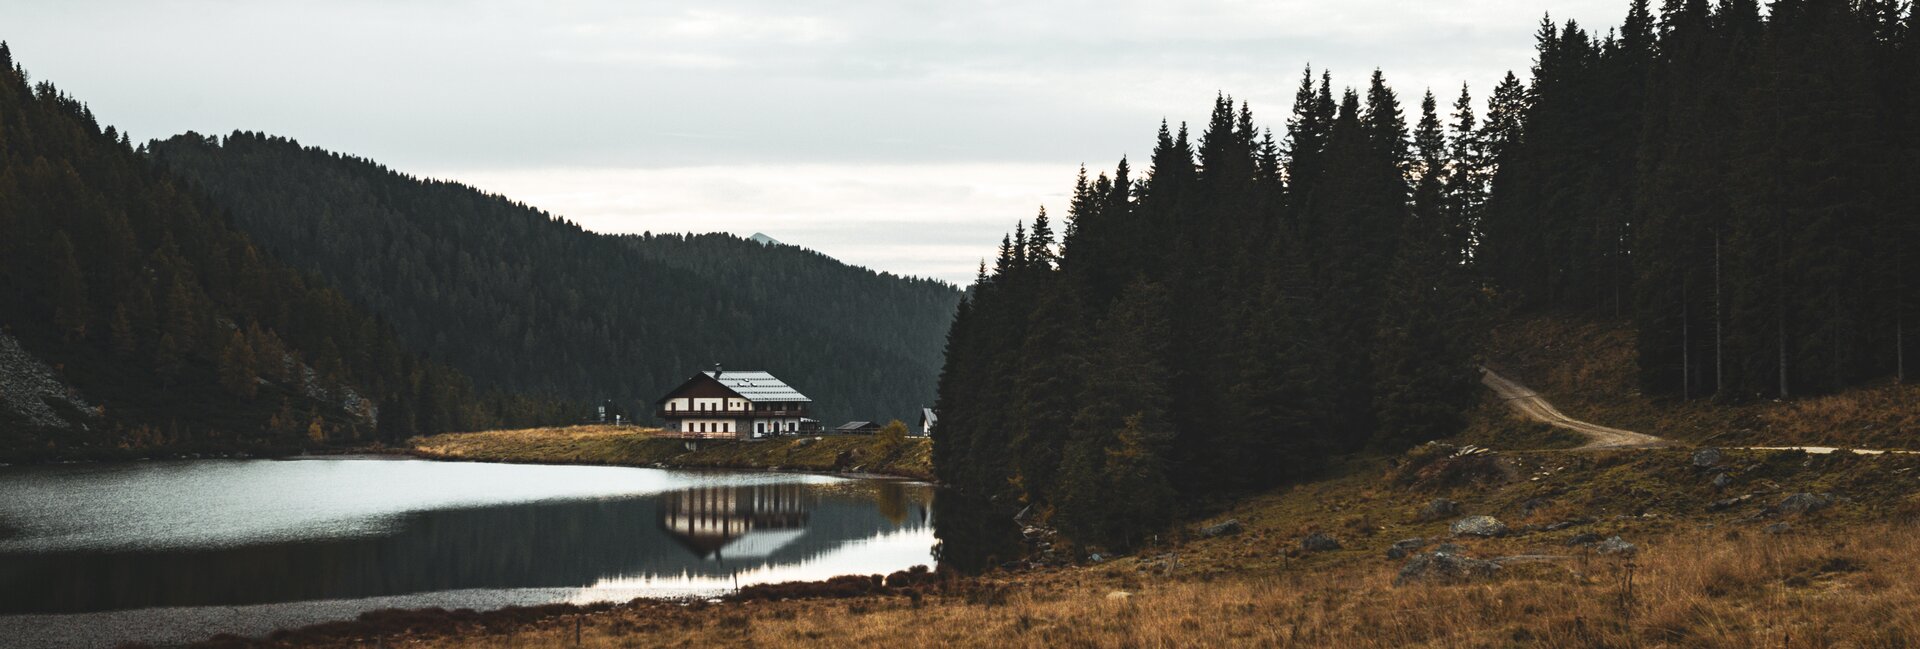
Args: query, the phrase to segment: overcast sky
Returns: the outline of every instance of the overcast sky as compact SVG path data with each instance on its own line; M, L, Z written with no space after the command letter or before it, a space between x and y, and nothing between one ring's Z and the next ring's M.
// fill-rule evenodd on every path
M51 80L139 140L184 132L262 131L373 159L404 172L458 180L540 206L601 232L757 232L877 269L965 282L1006 231L1041 205L1061 211L1079 163L1106 169L1121 156L1145 157L1159 120L1203 122L1217 90L1251 102L1257 121L1280 129L1303 65L1332 69L1337 84L1360 85L1379 66L1412 110L1428 86L1448 104L1466 81L1483 107L1485 91L1509 68L1525 76L1537 21L1547 11L1603 32L1625 13L1627 0L1437 0L976 2L758 0L501 2L333 0L326 2L20 1L0 6L0 33L35 80Z

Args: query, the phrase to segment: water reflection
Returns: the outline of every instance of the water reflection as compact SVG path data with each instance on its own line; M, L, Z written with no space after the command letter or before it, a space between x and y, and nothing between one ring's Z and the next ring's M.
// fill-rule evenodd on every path
M682 490L668 495L659 513L659 527L700 558L721 559L723 549L733 558L763 557L803 536L815 499L797 484L741 487L713 487Z
M628 598L635 589L705 587L751 581L822 578L819 571L883 573L930 561L932 489L923 485L886 481L824 480L799 475L779 483L717 484L708 475L633 469L658 473L691 487L649 494L616 493L589 499L570 493L565 498L412 511L396 515L362 535L280 539L229 546L133 548L83 546L48 549L31 537L69 534L88 522L59 526L0 505L0 525L14 530L0 549L0 614L89 612L152 607L227 606L299 601L353 599L442 591L618 588ZM433 463L421 463L415 478L431 478ZM33 519L33 525L14 525L8 518ZM231 485L231 489L274 488L264 485Z
M940 566L966 573L977 574L1021 557L1024 553L1019 526L1014 523L1016 510L986 498L952 489L942 489L933 503L934 535L937 540L935 551Z

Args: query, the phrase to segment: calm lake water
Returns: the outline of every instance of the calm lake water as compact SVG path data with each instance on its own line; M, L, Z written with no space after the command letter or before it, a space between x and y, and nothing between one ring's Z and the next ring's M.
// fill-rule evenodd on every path
M256 636L276 628L352 617L363 611L391 607L489 608L557 602L624 601L636 597L716 594L749 584L880 573L933 564L932 487L915 483L792 474L678 471L632 468L454 463L378 458L300 460L223 460L0 468L0 646L110 646L126 640L181 642L225 632Z

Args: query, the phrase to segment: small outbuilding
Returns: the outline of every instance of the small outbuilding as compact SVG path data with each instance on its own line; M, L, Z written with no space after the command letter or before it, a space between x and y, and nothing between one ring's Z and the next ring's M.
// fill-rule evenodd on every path
M881 426L871 421L851 421L835 428L832 432L846 434L875 434L880 430Z

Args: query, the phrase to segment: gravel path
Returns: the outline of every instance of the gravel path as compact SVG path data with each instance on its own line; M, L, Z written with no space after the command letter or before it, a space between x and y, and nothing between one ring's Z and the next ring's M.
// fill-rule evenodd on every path
M1482 366L1482 381L1512 408L1531 419L1584 434L1589 441L1579 449L1634 448L1656 447L1671 444L1670 440L1637 432L1602 426L1569 417L1533 390Z

